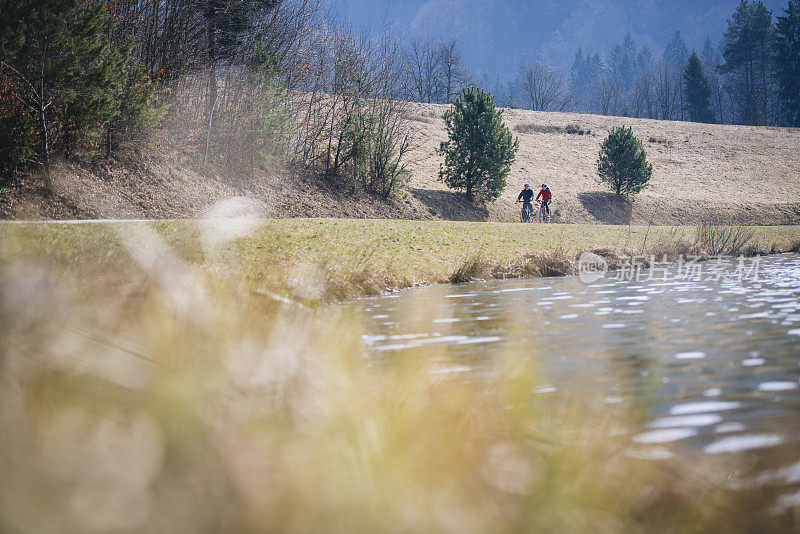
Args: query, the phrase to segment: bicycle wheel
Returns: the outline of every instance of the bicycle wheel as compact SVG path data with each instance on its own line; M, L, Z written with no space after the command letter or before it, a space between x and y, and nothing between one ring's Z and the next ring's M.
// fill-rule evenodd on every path
M521 222L526 223L530 222L532 214L531 213L531 208L526 205L524 205L521 211Z

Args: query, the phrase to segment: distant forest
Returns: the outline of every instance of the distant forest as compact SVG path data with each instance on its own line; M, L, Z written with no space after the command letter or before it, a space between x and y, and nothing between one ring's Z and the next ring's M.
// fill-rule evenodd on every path
M370 24L364 17L373 16L372 24L408 19L405 37L409 69L416 79L414 101L447 103L462 85L477 85L493 93L499 105L544 111L569 111L670 120L686 120L737 124L798 126L798 74L800 59L798 44L798 0L770 10L764 2L741 1L738 5L728 2L645 2L627 1L538 3L534 2L483 2L473 7L469 2L416 2L384 4L380 1L334 0L333 11L340 18L355 13L355 20ZM495 51L494 72L508 71L508 56L521 58L508 76L491 75L479 59L488 50ZM540 32L551 40L520 34L524 19L535 20ZM470 38L429 35L426 29L453 35L469 29L471 24L479 24ZM687 39L682 30L669 24L683 22L691 27L692 40ZM624 28L636 29L622 35L616 43L610 39ZM499 38L499 42L479 39L488 35ZM705 33L701 41L697 36L719 27L719 33ZM653 37L663 34L663 43ZM570 49L568 61L563 54ZM720 10L728 3L729 11Z
M384 24L407 39L434 38L457 41L465 62L479 79L509 79L517 74L520 63L546 61L564 75L568 74L577 49L596 51L605 57L628 33L641 46L646 46L657 56L661 55L667 42L677 28L681 30L689 48L699 51L707 37L718 43L727 27L727 21L741 0L539 0L324 0L333 20L358 31L379 31ZM786 0L763 0L766 7L776 15L786 6Z

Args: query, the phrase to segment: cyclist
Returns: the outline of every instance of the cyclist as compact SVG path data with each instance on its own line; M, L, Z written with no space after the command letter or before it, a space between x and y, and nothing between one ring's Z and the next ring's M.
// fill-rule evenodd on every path
M530 183L525 183L523 189L519 195L517 202L523 202L523 206L522 211L524 215L526 208L529 210L528 213L531 214L533 213L532 203L533 195L533 191L530 187Z
M542 184L541 189L538 194L536 198L537 202L541 198L542 202L546 209L547 217L550 217L550 206L552 199L552 193L546 184Z

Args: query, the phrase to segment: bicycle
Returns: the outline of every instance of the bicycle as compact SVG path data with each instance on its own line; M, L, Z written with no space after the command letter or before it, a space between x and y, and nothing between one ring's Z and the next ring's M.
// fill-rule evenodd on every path
M551 215L547 205L544 201L536 200L539 204L538 221L540 223L551 223Z
M529 223L533 222L533 208L531 202L523 202L523 206L521 212L521 223Z

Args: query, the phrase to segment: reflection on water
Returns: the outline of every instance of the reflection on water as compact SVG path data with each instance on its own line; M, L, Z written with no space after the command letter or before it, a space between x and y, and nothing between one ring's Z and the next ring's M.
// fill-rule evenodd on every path
M541 362L548 384L536 391L546 395L577 389L595 391L600 402L615 403L630 400L649 407L650 419L647 429L633 440L640 446L678 442L711 455L770 450L772 457L789 458L794 465L777 467L764 465L765 483L793 486L796 493L800 482L800 338L800 255L783 255L762 260L758 281L656 279L649 281L602 280L587 286L576 278L503 281L434 287L361 301L369 334L364 340L378 355L390 353L402 357L426 357L436 345L448 347L448 359L435 373L478 373L491 368L492 360L505 354L528 354ZM652 446L649 458L665 457L669 451Z

